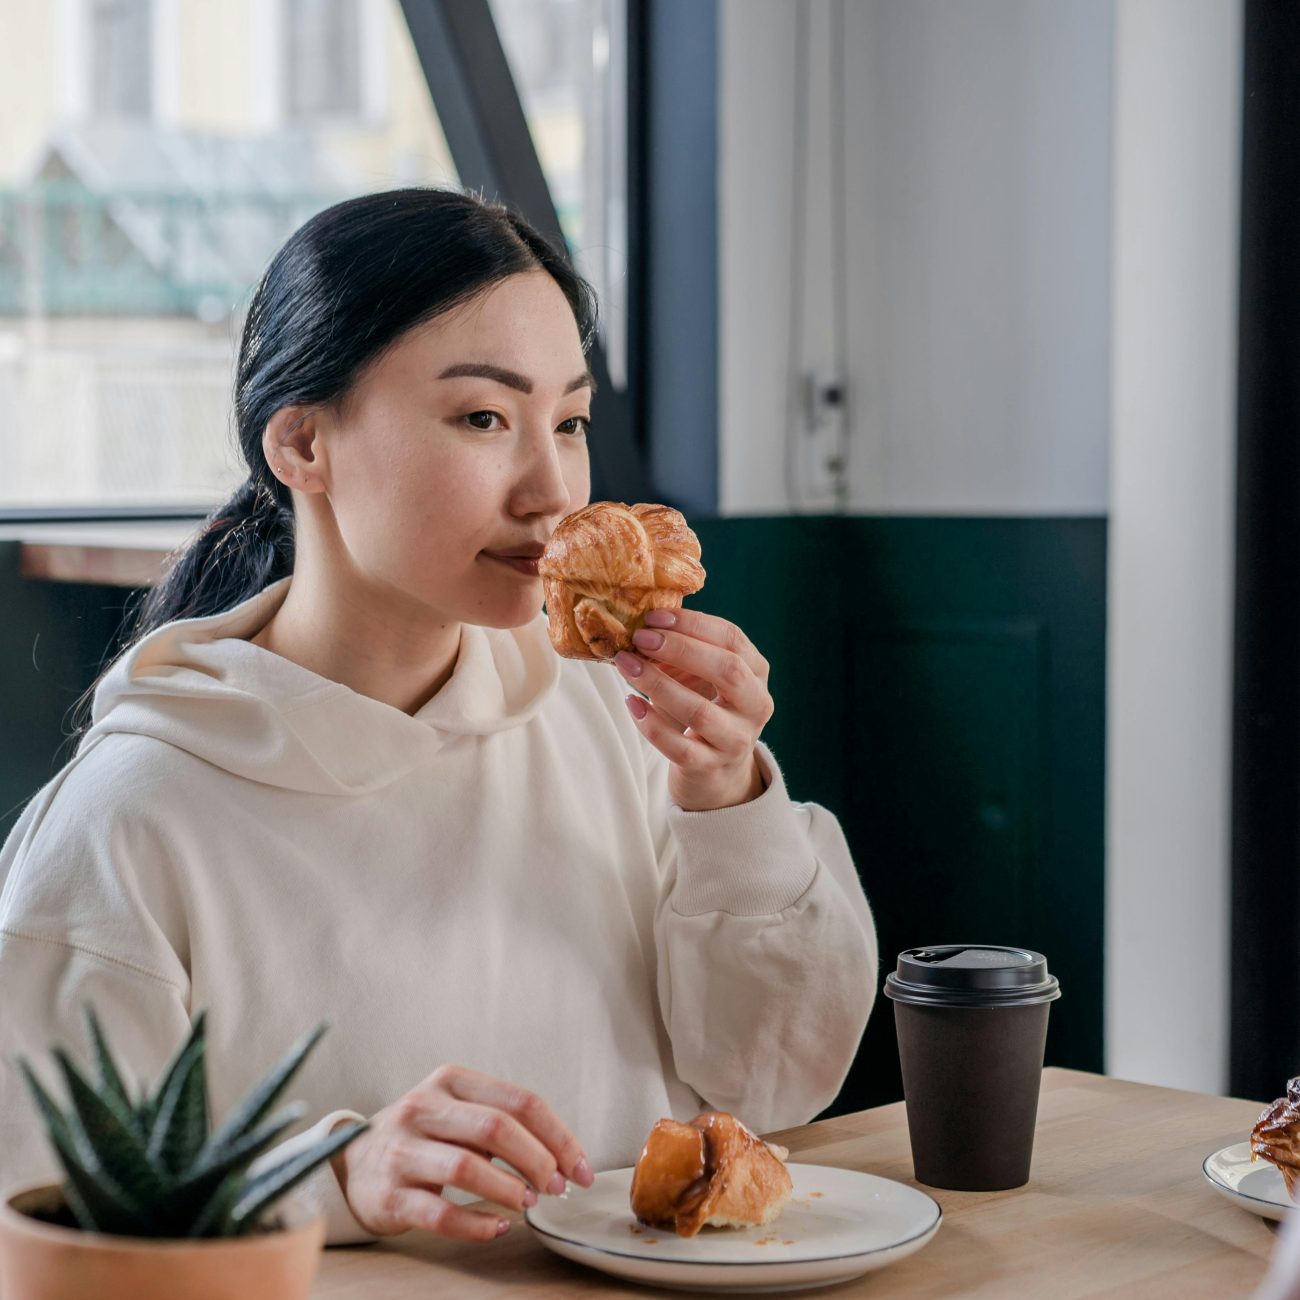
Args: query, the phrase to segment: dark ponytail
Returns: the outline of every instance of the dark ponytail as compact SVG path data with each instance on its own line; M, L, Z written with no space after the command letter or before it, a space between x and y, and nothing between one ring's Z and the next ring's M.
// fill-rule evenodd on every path
M227 610L293 570L294 538L291 492L270 472L262 449L263 430L276 411L287 406L323 406L339 402L363 370L410 329L456 307L511 274L544 268L558 283L573 309L585 352L597 323L595 295L562 255L516 214L471 195L439 189L407 189L362 196L328 208L305 223L275 255L253 296L242 333L235 386L235 431L250 476L231 499L208 519L202 531L140 607L132 640L174 619L205 616Z
M292 571L294 554L292 508L280 483L260 481L270 475L253 472L227 503L209 517L201 533L178 557L162 583L150 591L139 608L135 629L135 639L173 619L199 617L228 609Z

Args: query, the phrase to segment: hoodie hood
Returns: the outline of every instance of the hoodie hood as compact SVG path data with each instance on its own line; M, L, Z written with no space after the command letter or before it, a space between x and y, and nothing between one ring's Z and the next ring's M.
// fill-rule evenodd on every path
M458 736L484 736L521 725L533 718L560 679L561 663L550 645L543 613L522 627L502 630L464 623L452 678L414 716L323 677L249 642L283 603L292 578L286 578L223 614L168 623L142 639L115 663L95 693L92 724L81 751L112 733L149 736L169 743L233 774L268 785L310 793L363 794L382 788L429 760Z

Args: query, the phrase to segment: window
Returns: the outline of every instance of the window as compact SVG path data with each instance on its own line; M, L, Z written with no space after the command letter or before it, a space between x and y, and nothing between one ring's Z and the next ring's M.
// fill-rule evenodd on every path
M361 114L361 6L358 0L285 0L286 114L291 121L310 121L314 118L356 116Z
M0 510L185 507L202 512L226 497L243 475L231 439L230 397L236 342L251 289L274 250L309 216L339 199L392 185L457 184L458 180L397 0L5 0L5 27L22 38L0 41Z
M617 388L625 388L627 371L627 45L626 0L491 0L491 9L564 233L580 272L590 280L598 293L602 311L602 339L611 378Z
M230 392L237 341L249 294L271 254L302 221L340 198L393 185L459 183L400 0L4 0L7 41L0 41L0 511L207 509L228 495L243 473L231 439ZM600 295L608 426L632 428L627 380L627 0L483 0L497 28L575 264Z
M85 0L89 7L89 59L90 109L97 117L149 117L152 107L151 0Z

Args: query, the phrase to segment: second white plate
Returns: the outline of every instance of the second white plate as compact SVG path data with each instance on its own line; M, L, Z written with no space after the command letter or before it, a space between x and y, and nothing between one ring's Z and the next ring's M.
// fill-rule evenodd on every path
M590 1190L573 1188L565 1199L545 1198L524 1217L541 1242L558 1254L613 1275L666 1287L728 1291L792 1291L846 1280L901 1259L924 1246L937 1232L943 1213L932 1197L904 1184L865 1173L816 1165L790 1164L794 1193L780 1217L771 1226L748 1229L706 1229L691 1239L639 1225L628 1207L632 1168L601 1172Z
M1297 1208L1288 1196L1282 1175L1276 1167L1264 1161L1252 1162L1249 1143L1245 1142L1224 1148L1207 1157L1202 1166L1205 1177L1219 1193L1240 1206L1265 1218L1280 1221L1290 1216Z

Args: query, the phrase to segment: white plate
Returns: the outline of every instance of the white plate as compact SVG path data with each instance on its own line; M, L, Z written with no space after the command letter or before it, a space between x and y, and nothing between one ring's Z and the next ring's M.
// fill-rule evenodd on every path
M794 1193L779 1218L769 1226L740 1230L707 1228L691 1239L639 1225L629 1209L632 1168L601 1172L590 1190L573 1187L565 1198L547 1198L524 1213L526 1221L543 1244L564 1257L620 1277L667 1287L727 1291L791 1291L843 1281L882 1267L917 1251L935 1235L943 1213L931 1196L895 1181L855 1171L813 1165L789 1164Z
M1249 1142L1244 1142L1223 1149L1207 1157L1202 1166L1205 1177L1218 1192L1240 1206L1267 1219L1284 1220L1297 1208L1287 1193L1282 1175L1276 1167L1262 1160L1252 1163Z

